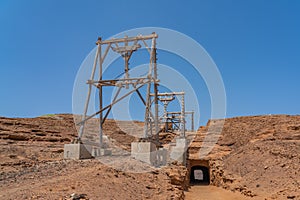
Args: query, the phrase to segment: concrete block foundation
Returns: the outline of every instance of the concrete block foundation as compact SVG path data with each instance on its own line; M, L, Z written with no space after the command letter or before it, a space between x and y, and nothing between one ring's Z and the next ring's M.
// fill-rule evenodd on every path
M170 153L170 159L172 160L179 161L177 162L184 164L182 165L186 165L187 154L185 150L186 149L178 148L173 148Z
M168 156L168 152L167 149L161 148L157 151L156 157L157 155L157 165L159 166L163 166L167 165Z
M187 148L188 142L189 141L185 138L176 138L176 147L181 148Z
M92 155L93 157L108 156L112 155L112 151L108 149L98 148L93 148L92 151Z
M81 144L65 144L64 147L64 159L87 159L92 158L91 151L91 147Z
M176 138L176 146L172 147L171 150L170 155L170 159L173 160L177 161L183 164L184 165L186 165L187 153L188 140L185 138Z
M131 144L131 156L136 159L142 161L151 165L156 165L157 161L156 146L154 143L150 142L134 142L132 143Z

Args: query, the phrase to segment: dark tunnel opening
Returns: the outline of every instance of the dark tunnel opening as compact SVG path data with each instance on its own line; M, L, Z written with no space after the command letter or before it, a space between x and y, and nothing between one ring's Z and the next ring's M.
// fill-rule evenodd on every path
M202 166L194 166L191 168L190 179L190 184L195 185L209 185L210 183L210 179L209 168Z

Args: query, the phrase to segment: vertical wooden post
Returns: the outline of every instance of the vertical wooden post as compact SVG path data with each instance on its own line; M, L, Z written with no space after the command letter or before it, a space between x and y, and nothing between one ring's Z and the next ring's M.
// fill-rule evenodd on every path
M148 134L152 135L152 120L150 116L151 108L151 83L153 80L153 60L153 46L151 46L150 56L149 67L147 78L148 78L149 82L147 86L146 99L146 105L145 114L144 123L145 121L144 130L144 138L146 138L150 135Z
M191 125L192 127L191 128L193 133L194 131L194 111L192 111L191 121Z
M100 112L99 115L99 145L101 149L103 146L103 122L102 124L103 118L103 112ZM102 59L102 52L101 43L99 46L99 81L101 81L103 77L102 78L103 73L102 64L104 59ZM103 106L103 87L101 84L99 87L99 110L102 110ZM101 42L101 38L97 39Z
M156 48L156 38L154 38L152 39L153 45L152 43L153 59L154 77L154 95L155 113L155 117L154 121L155 125L155 133L156 141L159 142L159 131L158 122L159 118L158 109L158 86L157 79L158 81L157 66Z
M163 116L165 125L165 132L168 132L168 122L167 117L168 119L167 114L167 110L168 102L166 101L163 102L164 106L164 112Z
M182 97L181 102L181 118L180 116L181 120L181 137L185 137L185 105L184 98L184 94L182 94L181 97Z
M124 52L126 53L122 56L124 56L125 64L125 79L127 80L129 77L129 57L130 57L128 52ZM128 37L129 36L125 36L125 47L129 46L128 45L128 41L126 40ZM129 84L128 86L127 82L125 88L127 89L129 88Z
M151 97L150 99L151 88L152 70L151 71L149 70L148 76L149 82L147 86L146 99L146 105L144 121L145 125L144 123L144 138L147 138L149 135L149 131L153 130L150 127L151 121L150 114L151 110L150 112ZM150 65L151 65L151 59L150 61ZM150 66L148 67L150 68Z
M83 121L80 127L79 134L79 138L78 136L79 141L80 141L83 135L85 126L85 121L88 109L90 98L92 88L92 84L89 84L88 92L86 101L84 109L84 112L82 117L82 121ZM90 80L93 80L95 75L97 64L97 60L99 56L99 51L101 48L101 44L98 42L100 41L98 37L98 40L96 44L98 45L98 47L96 51L96 53L92 70L91 77L90 75Z

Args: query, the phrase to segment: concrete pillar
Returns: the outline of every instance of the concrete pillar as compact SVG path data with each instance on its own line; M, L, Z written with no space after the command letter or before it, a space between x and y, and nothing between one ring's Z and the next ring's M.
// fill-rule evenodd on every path
M154 143L150 142L132 142L131 145L131 156L136 159L142 161L151 165L156 165L157 163L157 157L156 146Z
M185 138L176 138L176 146L175 146L171 148L170 157L171 160L175 160L184 165L186 165L187 155L188 140Z
M157 151L157 165L159 166L163 166L167 165L168 156L168 152L167 149L161 148Z
M64 159L87 159L92 158L91 152L91 148L92 147L81 144L65 144L64 147Z
M111 150L102 148L94 147L92 150L92 156L96 158L102 156L108 156L112 155L112 151Z

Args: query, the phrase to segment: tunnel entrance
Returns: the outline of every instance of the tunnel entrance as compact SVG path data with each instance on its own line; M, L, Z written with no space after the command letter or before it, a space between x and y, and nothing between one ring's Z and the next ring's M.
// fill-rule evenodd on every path
M190 179L190 184L197 185L209 185L210 183L210 181L209 168L202 166L194 166L191 168Z

